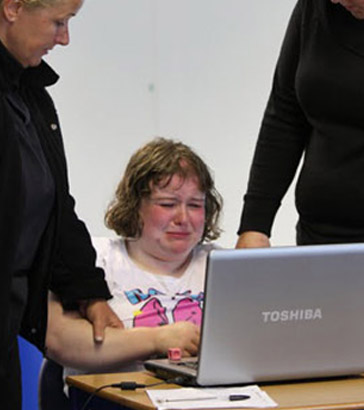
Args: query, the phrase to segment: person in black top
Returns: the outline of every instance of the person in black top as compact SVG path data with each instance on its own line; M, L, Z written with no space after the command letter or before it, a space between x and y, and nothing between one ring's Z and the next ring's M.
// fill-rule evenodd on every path
M47 294L49 289L59 296L65 308L80 310L93 324L95 342L102 342L104 326L122 327L121 323L105 300L111 297L102 269L95 267L95 254L87 229L74 212L74 201L69 192L66 163L60 127L54 105L45 87L53 85L59 77L41 58L57 45L67 45L69 41L68 22L81 8L82 0L0 0L0 241L1 278L0 293L0 409L17 410L21 408L21 392L17 337L19 333L44 352L47 321Z
M271 93L263 119L252 165L239 231L238 247L252 247L269 246L272 225L277 211L302 159L302 164L296 188L296 205L299 216L297 227L297 244L310 244L364 242L364 116L361 108L364 102L364 83L362 79L364 68L364 0L298 0L290 20L277 64Z

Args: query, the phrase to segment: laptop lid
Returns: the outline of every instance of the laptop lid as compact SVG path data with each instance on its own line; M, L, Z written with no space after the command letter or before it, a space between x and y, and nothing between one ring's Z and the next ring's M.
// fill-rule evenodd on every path
M364 244L347 244L343 245L325 245L232 250L213 250L208 258L203 319L199 363L195 380L199 386L222 385L344 375L362 373L364 368Z

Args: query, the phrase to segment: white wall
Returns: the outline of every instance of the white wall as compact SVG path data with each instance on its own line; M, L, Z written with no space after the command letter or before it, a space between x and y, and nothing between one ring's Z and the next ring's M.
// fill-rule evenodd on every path
M288 20L295 1L290 0L86 0L83 8L71 24L71 45L64 49L60 48L54 50L47 60L61 76L61 81L51 90L60 114L68 160L72 193L76 199L78 215L84 219L93 235L111 235L103 224L103 214L130 155L142 144L156 135L179 139L195 148L214 171L217 186L225 200L223 224L224 234L219 242L225 246L234 246L241 208L241 199L246 187L251 159L263 112L270 89L274 67ZM273 244L294 244L294 226L296 218L291 192L285 200L276 222L273 234Z

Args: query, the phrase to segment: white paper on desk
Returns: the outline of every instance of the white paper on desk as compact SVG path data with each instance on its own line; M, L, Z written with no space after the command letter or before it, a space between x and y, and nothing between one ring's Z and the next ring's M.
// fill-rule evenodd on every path
M175 389L153 390L147 390L150 399L158 410L181 409L195 409L218 408L264 408L277 406L277 403L270 398L267 393L262 390L256 385L251 386L224 388L185 388ZM228 397L233 394L236 395L249 395L250 399L235 401L230 401Z

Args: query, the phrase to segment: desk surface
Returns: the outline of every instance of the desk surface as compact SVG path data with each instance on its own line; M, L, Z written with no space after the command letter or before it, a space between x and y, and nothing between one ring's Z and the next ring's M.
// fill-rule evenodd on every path
M259 385L279 404L276 409L295 410L355 410L364 409L364 377L358 377L354 378L347 378L318 381ZM133 381L143 384L151 384L160 381L147 372L136 372L132 373L124 373L70 376L67 379L68 384L88 392L92 392L101 385L126 381ZM144 389L139 389L135 391L124 391L114 388L108 388L98 393L99 396L135 410L150 410L154 409ZM176 385L171 384L167 385L156 386L155 389L161 388L165 389L179 387Z

